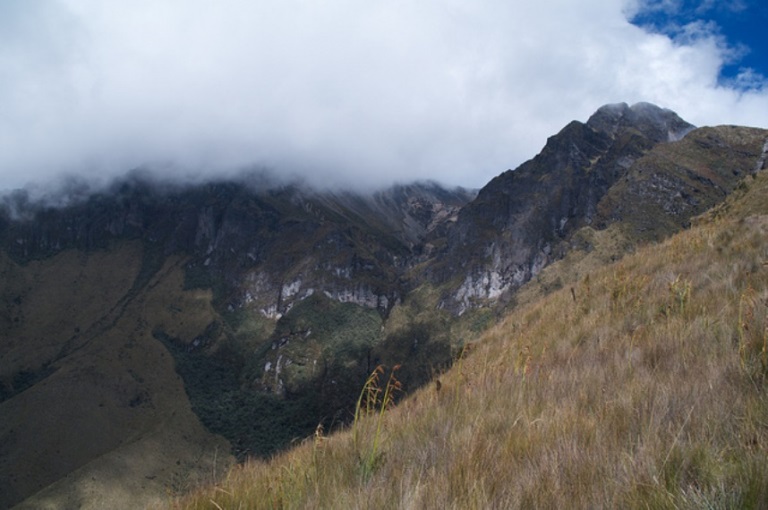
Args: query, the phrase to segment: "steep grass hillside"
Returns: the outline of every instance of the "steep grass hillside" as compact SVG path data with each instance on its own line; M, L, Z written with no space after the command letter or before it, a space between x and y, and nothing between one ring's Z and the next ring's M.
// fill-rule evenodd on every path
M178 338L192 339L206 328L212 316L210 291L183 290L184 273L179 258L172 257L143 287L135 284L141 271L141 244L126 241L107 251L86 253L69 250L52 257L20 266L0 254L0 295L1 381L0 404L0 509L20 504L19 508L122 508L127 500L137 507L163 498L167 490L183 490L209 476L215 461L221 469L230 459L228 442L206 431L191 408L181 378L175 373L173 357L152 336L153 327L158 324ZM187 310L190 314L180 321L180 310Z
M383 371L367 386L358 418L347 431L325 437L319 429L315 437L268 462L255 461L236 467L214 484L168 504L173 508L436 508L765 508L768 503L768 188L768 173L762 172L748 179L720 208L699 219L693 227L658 244L650 244L616 262L581 273L563 271L558 289L520 306L465 350L451 370L394 406L385 391L397 391L396 372ZM378 413L383 401L391 409Z

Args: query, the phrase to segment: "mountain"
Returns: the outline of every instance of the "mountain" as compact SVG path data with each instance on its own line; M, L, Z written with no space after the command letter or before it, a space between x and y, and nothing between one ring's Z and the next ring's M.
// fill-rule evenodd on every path
M625 104L608 105L601 108L585 123L574 121L548 140L541 153L515 170L502 173L480 190L477 198L461 210L455 226L449 233L446 248L430 270L432 281L451 287L443 302L444 307L460 314L489 300L505 299L549 264L563 257L573 246L574 238L584 234L584 228L602 230L615 223L623 232L629 245L642 241L660 239L686 226L692 216L699 214L724 198L744 176L754 172L765 141L765 130L734 127L696 129L672 112L643 102L631 107Z
M76 184L42 202L19 190L5 197L0 215L0 473L0 508L24 501L27 508L141 506L170 491L179 492L214 478L236 459L268 456L323 427L327 432L351 422L362 385L377 366L396 366L401 396L409 394L454 363L464 347L536 289L547 295L601 265L689 226L693 217L721 202L748 177L765 167L768 130L728 126L696 129L670 111L643 104L603 106L585 123L574 121L548 140L541 153L515 170L503 173L477 192L429 183L404 184L374 193L313 190L299 184L278 183L262 175L202 184L161 183L138 172L95 192Z

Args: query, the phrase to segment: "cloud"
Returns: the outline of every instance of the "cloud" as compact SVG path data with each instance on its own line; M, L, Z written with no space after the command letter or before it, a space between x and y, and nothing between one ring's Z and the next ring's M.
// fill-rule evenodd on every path
M572 119L585 119L603 103L649 101L674 110L695 124L732 123L758 125L766 120L757 113L768 111L768 88L760 75L744 75L748 88L718 83L719 70L734 54L720 35L704 26L689 26L690 36L682 39L648 32L629 23L628 18L648 5L637 0L623 2L548 0L509 2L498 0L368 0L282 0L278 2L235 0L113 0L4 0L0 5L0 190L69 173L95 179L117 175L143 165L169 176L226 174L253 165L325 185L381 186L396 180L431 178L455 185L480 186L504 169L513 168L539 151L547 138Z

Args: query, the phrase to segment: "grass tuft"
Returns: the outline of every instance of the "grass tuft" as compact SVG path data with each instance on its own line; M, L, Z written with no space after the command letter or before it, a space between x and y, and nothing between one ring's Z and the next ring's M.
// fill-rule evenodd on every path
M368 480L383 459L382 446L382 429L384 413L394 404L396 394L402 391L401 383L396 379L396 373L400 366L394 366L390 372L386 384L382 387L380 381L385 372L385 368L379 364L365 382L356 405L353 426L353 441L360 460L361 476L364 480ZM374 418L375 427L372 440L367 445L363 445L366 423L362 423L368 418Z

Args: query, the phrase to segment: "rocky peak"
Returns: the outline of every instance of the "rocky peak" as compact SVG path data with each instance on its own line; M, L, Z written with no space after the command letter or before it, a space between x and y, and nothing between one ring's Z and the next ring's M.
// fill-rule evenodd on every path
M735 163L727 173L719 160L694 151L703 141L666 152L691 154L701 164L686 168L667 168L662 152L652 160L645 156L664 147L683 142L683 137L696 128L671 111L644 102L631 106L622 103L602 106L585 123L574 121L550 138L540 153L514 170L499 175L480 191L477 198L462 209L455 227L450 230L446 247L431 267L430 277L435 281L453 286L442 305L456 313L503 298L538 274L541 269L567 252L571 236L583 227L604 228L613 222L629 220L628 210L643 209L631 218L657 218L657 226L642 222L645 237L667 234L672 227L679 228L693 215L701 212L723 196L744 173L743 166L756 167L761 149L715 137L722 147L717 150ZM641 183L629 189L624 182L628 178ZM726 182L712 177L728 174ZM739 154L747 154L746 159L733 159ZM640 202L649 208L635 207Z
M599 108L589 119L586 124L593 129L606 133L615 138L620 131L628 129L635 129L656 143L679 140L696 127L682 119L674 112L646 102L639 102L630 107L626 103L610 104Z

